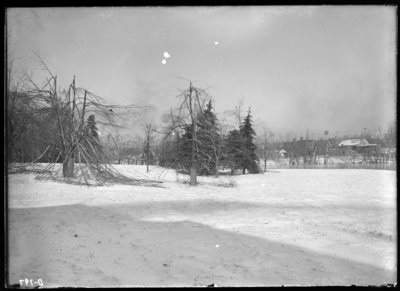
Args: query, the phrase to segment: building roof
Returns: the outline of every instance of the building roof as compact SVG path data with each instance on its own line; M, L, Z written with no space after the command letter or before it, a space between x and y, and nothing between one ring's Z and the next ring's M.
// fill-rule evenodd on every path
M314 142L314 146L321 147L330 146L333 144L328 140L318 140Z
M340 142L340 140L335 138L333 138L328 141L330 141L332 146L338 146L338 145Z
M354 139L344 140L340 142L338 146L366 146L370 145L368 141L364 138L362 139Z
M313 148L312 147L312 141L310 140L304 140L302 139L297 141L296 140L296 144L299 149Z

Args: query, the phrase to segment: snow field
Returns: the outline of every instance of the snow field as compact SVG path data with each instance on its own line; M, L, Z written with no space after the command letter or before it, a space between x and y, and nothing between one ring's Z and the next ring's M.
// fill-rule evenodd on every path
M199 185L195 187L176 182L178 176L174 171L162 172L161 168L153 167L147 175L145 166L115 165L117 169L127 174L136 170L154 179L162 177L164 188L155 188L121 185L90 187L34 180L34 174L17 174L9 176L9 227L10 283L16 283L23 278L41 278L46 286L194 286L214 284L222 286L373 284L394 283L397 274L396 257L396 172L376 170L298 170L287 169L255 175L221 176L219 180L212 177L198 177ZM233 188L214 186L217 181L227 184L232 178L238 186Z

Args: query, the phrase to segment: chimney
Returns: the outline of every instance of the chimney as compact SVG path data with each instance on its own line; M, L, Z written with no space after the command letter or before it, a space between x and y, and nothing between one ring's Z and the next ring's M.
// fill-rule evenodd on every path
M300 137L301 142L303 139L303 137Z

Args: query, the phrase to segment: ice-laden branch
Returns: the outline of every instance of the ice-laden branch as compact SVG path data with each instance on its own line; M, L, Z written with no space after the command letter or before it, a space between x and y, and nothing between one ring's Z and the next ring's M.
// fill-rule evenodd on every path
M82 108L83 103L84 99L82 96L84 94L85 90L87 95L85 110L87 115L96 115L99 124L101 124L113 127L120 127L117 122L125 121L127 118L132 117L139 119L142 114L152 106L144 99L137 99L132 103L128 105L123 105L115 104L103 97L101 97L86 90L82 88L76 88L76 92L77 96L75 101L77 108ZM103 119L104 121L100 120Z
M128 177L120 173L107 162L108 161L99 141L90 132L89 127L89 120L85 117L93 115L93 121L95 116L106 121L98 123L113 127L118 127L116 120L118 118L123 121L129 116L136 116L149 106L144 100L138 100L131 104L126 106L112 103L107 99L92 93L82 88L75 88L75 79L67 90L57 90L56 77L52 76L52 78L45 83L44 87L40 87L33 83L30 93L37 101L37 107L55 118L57 126L53 128L54 132L54 142L58 141L62 145L63 179L57 178L58 171L54 172L54 163L51 163L46 169L52 172L47 171L41 178L55 178L66 182L77 183L84 182L87 186L92 185L92 182L97 185L103 185L107 183L118 183L149 186L159 186L160 181L154 181L137 177ZM80 163L82 158L85 165L83 168L79 162L79 167L75 168L75 157L78 157Z

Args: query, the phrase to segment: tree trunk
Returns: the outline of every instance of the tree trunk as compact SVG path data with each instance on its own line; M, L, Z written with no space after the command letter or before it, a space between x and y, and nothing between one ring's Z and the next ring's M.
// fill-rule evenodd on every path
M216 160L215 171L215 177L218 178L219 178L219 169L218 168L219 164L219 160L217 156Z
M147 148L146 155L146 162L147 172L149 172L149 157L148 150Z
M190 185L192 186L196 186L197 183L196 170L195 168L190 168Z
M195 143L194 136L195 130L194 123L192 120L193 125L192 126L192 141L191 158L191 166L192 166L190 170L190 185L192 186L196 186L196 172L194 154L195 156Z
M192 186L196 186L197 182L196 170L195 163L195 157L194 159L195 153L195 146L196 132L194 116L192 105L192 85L190 82L190 96L189 94L190 101L189 105L190 107L189 109L191 118L192 126L192 143L191 160L191 164L190 175L191 179L190 184Z
M243 167L243 174L245 174L246 169L247 168Z
M63 167L63 177L68 178L73 177L74 168L75 160L74 156L71 156L70 158L65 161L64 160Z

